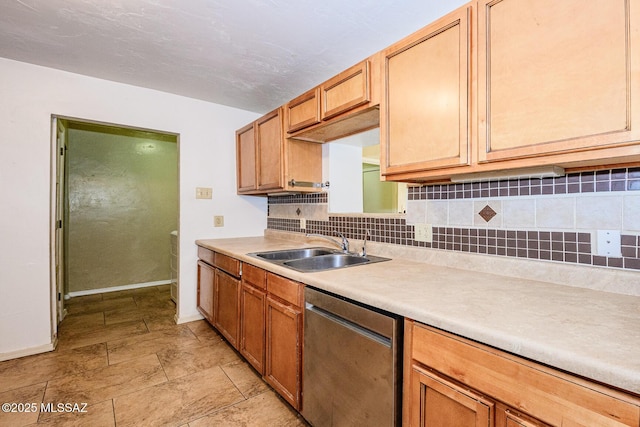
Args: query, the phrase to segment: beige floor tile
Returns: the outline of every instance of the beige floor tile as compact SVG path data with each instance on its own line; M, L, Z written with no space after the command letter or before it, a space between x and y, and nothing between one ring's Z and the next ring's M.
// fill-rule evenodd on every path
M114 402L117 427L142 426L179 425L201 417L218 409L242 401L242 396L219 367L215 367L156 386L116 398Z
M135 296L134 300L139 310L140 309L150 309L167 310L171 309L175 311L175 304L168 296L164 297L156 296Z
M40 407L46 387L46 383L41 383L24 387L1 393L0 394L0 401L3 405L3 409L0 413L0 426L10 426L12 427L25 426L35 423L38 419ZM5 404L10 404L9 411L5 411Z
M114 364L151 354L167 349L178 348L187 348L201 346L201 342L197 339L191 330L185 326L179 325L175 328L151 332L142 336L138 336L119 340L109 341L107 344L109 363Z
M200 341L205 342L219 342L223 340L221 335L205 320L196 321L187 323L186 324L193 332Z
M175 325L175 305L170 299L168 284L155 287L78 297L67 302L68 315L59 327L59 345L55 351L0 363L0 401L34 402L40 411L42 403L88 403L87 413L40 412L17 414L0 414L0 426L44 425L57 426L171 425L188 426L190 421L203 425L220 425L275 426L304 425L292 410L229 345L205 320Z
M56 412L41 412L38 421L38 426L49 426L54 427L58 426L67 427L83 427L87 426L96 427L111 427L115 426L115 419L113 407L113 401L111 399L84 407L70 407L71 410L63 408L61 409L54 405L52 406Z
M144 320L144 313L135 306L133 307L128 307L112 310L108 310L104 311L105 325L110 325L134 321L140 321Z
M282 427L309 426L306 422L284 402L278 398L272 390L253 397L245 401L223 409L210 415L189 423L189 427L217 427L221 426L230 427L244 427L248 426L255 427Z
M60 331L58 350L64 350L81 347L93 344L116 340L128 337L145 334L149 332L143 320L126 322L110 325L106 325L102 328L98 328L87 331Z
M56 403L86 403L90 404L99 402L166 382L167 379L155 354L126 362L76 374L53 380L48 383L44 401Z
M239 361L239 356L226 343L220 342L215 344L207 343L200 343L198 340L199 345L191 348L177 347L173 347L162 350L157 353L159 359L168 378L171 380L188 375L217 366L223 365Z
M95 312L97 313L67 315L59 326L60 333L70 331L89 330L103 327L105 324L105 317L103 312Z
M132 297L142 295L152 295L160 293L156 286L150 286L152 287L147 287L108 292L103 293L103 300L114 299L126 297Z
M160 285L156 286L159 292L165 292L170 294L170 284L166 284L164 285Z
M106 344L102 343L83 347L67 351L57 351L0 362L0 392L46 381L57 378L107 366L108 365Z
M66 306L80 305L94 302L103 300L103 294L93 294L89 295L74 297L69 299L65 299L64 304Z
M176 311L175 304L170 306L159 307L133 308L127 307L122 309L110 310L104 312L105 320L105 324L113 324L136 320L143 320L152 317L165 317L173 319L175 317Z
M135 306L135 302L133 297L122 297L113 299L92 301L74 304L67 304L66 306L69 314L91 313L130 306Z
M257 372L250 367L249 364L238 358L235 362L223 365L222 368L230 379L243 395L245 398L249 398L258 394L260 394L270 389L270 388L262 379Z
M153 314L143 317L148 329L152 332L167 329L173 329L180 326L176 324L175 317L175 311L170 313L160 314L154 312Z

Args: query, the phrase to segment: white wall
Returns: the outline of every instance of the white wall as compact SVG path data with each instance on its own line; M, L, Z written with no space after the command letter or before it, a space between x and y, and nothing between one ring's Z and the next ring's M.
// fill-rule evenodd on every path
M329 204L328 208L330 213L362 213L363 209L362 162L362 148L358 146L344 144L333 142L332 144L323 144L323 166L328 165L328 175L323 175L323 181L330 181L329 194Z
M235 130L258 117L258 114L165 93L88 77L0 58L0 122L2 154L0 158L0 278L0 359L46 349L51 345L50 254L51 132L51 115L57 115L156 130L179 133L180 201L180 283L179 322L199 317L196 307L196 239L260 235L266 227L266 198L236 196L235 190ZM199 186L213 186L213 200L195 200L195 189ZM216 229L212 226L214 215L225 215L225 227Z

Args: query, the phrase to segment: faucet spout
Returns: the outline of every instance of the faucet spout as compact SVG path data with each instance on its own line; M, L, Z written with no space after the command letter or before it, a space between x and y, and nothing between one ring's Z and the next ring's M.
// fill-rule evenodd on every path
M329 241L335 244L341 248L342 252L349 253L349 242L347 238L340 232L335 232L340 236L342 240L341 242L331 237L321 234L311 233L307 233L305 237L316 237L324 239Z

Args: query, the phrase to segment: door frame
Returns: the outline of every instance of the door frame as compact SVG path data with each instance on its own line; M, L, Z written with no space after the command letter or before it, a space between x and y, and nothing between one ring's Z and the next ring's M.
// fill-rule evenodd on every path
M57 345L58 337L58 326L65 316L64 299L66 283L66 252L65 219L68 208L67 202L66 157L67 132L65 130L63 140L61 145L58 138L60 123L73 122L84 123L171 135L176 137L178 189L177 200L178 205L177 214L177 221L178 237L180 233L180 134L173 132L124 125L52 114L51 121L50 145L51 149L50 202L50 268L51 336L54 349ZM178 238L178 257L177 274L180 275L180 242ZM180 306L177 302L175 319L179 318ZM60 160L60 148L64 149ZM178 302L180 291L178 281ZM62 227L58 227L60 221L62 221ZM55 268L62 265L62 268ZM64 164L60 165L61 160Z

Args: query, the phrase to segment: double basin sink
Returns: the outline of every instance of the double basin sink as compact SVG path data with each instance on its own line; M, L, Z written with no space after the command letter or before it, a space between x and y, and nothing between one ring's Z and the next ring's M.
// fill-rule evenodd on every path
M322 247L313 247L311 248L289 249L264 252L249 253L248 255L290 268L302 272L315 272L373 263L390 260L387 258L367 255L363 256L356 254L340 252L340 251Z

